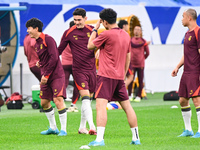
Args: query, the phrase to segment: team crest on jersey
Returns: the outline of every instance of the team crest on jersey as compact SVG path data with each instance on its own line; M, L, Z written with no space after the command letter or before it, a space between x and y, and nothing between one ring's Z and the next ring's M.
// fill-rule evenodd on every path
M43 44L41 44L40 47L40 49L43 49Z
M193 90L191 90L189 94L192 95L193 94Z
M90 32L87 32L87 35L89 39L90 37Z
M73 35L74 39L77 40L78 40L78 36L77 35Z
M192 36L189 36L188 40L191 41Z
M141 41L137 43L141 44L144 43L142 42L144 41Z
M85 83L81 83L81 86L84 88L85 87Z
M58 93L56 88L54 91L54 95L57 95Z
M43 95L43 91L40 91L40 96L42 96Z

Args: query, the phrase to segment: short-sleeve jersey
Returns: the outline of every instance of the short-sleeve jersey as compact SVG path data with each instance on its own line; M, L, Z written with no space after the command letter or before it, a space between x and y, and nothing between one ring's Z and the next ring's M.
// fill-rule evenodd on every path
M69 43L69 47L70 46L73 58L72 70L83 72L83 71L87 71L91 70L92 71L96 71L95 60L94 50L88 50L87 46L93 27L94 26L86 25L80 29L75 26L77 25L75 25L73 26L64 32L63 36L62 36L60 44L58 48L60 55L62 52Z
M93 44L98 48L100 48L99 65L99 69L97 75L98 75L109 78L114 79L120 80L124 80L125 72L125 66L127 53L131 52L130 51L131 46L130 43L130 37L127 32L119 28L112 28L111 30L107 30L102 32L97 38L93 40Z
M184 72L187 73L200 73L200 55L198 49L200 49L200 30L198 26L192 31L188 32L186 32L184 40Z
M27 34L24 40L24 54L26 55L28 62L30 68L35 67L37 62L39 61L39 59L36 52L35 51L35 45L36 41L35 38L32 38Z
M145 44L138 47L134 46L132 46L131 51L131 64L133 68L137 68L144 67L145 65L145 59L148 57L149 53L149 49L148 45L147 45L145 40L142 38L137 38L133 37L131 40L131 43L135 44L133 45L138 45L143 43Z
M63 64L61 65L72 65L73 60L71 50L69 46L69 44L64 50L62 53L61 57L62 59L61 63Z
M65 76L64 73L63 68L61 64L61 62L59 58L59 53L56 44L55 40L50 36L46 34L41 33L39 38L36 40L35 49L36 52L40 60L39 62L41 70L41 75L43 75L47 78L49 78L48 82L52 81L51 80Z

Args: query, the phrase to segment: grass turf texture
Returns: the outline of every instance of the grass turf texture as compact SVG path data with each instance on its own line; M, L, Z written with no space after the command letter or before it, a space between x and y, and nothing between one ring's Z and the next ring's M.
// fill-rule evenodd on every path
M199 149L200 139L196 139L188 137L176 137L182 133L184 126L180 108L178 101L163 101L163 93L154 93L153 95L147 94L148 100L143 100L139 103L131 102L132 105L137 115L138 121L140 139L142 145L130 145L132 134L126 118L126 116L123 110L108 110L108 120L105 133L105 142L106 146L102 147L91 147L91 149L114 149L112 150L123 149L130 150L128 149L147 150L177 150L190 149L195 150ZM48 128L48 121L44 113L40 113L39 110L33 110L30 104L26 104L22 110L7 110L5 105L1 108L0 117L0 149L3 150L61 150L78 150L83 145L87 145L97 137L93 135L79 135L78 131L81 113L68 113L67 118L68 118L67 131L68 135L64 137L59 137L56 135L40 135L40 132ZM191 100L192 118L192 125L194 133L196 133L198 128L197 125L197 120L195 108ZM94 117L94 121L96 122L96 116L95 101L93 100L92 105ZM60 129L59 117L56 109L56 118L58 129ZM179 108L175 109L169 108L173 105L177 105ZM80 111L81 103L78 100L77 105ZM66 102L68 108L70 106L70 102Z

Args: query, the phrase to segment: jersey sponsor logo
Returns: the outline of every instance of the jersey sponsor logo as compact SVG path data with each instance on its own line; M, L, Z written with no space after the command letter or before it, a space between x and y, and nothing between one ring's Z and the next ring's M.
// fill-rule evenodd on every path
M77 35L73 35L74 39L77 40L78 40L78 36Z
M192 37L193 36L189 36L188 40L191 41Z
M193 90L190 90L190 93L188 94L192 95L193 94Z
M41 44L40 47L40 49L43 49L43 44Z
M88 39L89 38L90 38L91 35L90 32L87 32Z
M43 91L40 91L40 96L43 96Z
M81 86L84 88L85 87L85 83L81 83Z
M58 93L56 88L54 91L54 95L57 95Z

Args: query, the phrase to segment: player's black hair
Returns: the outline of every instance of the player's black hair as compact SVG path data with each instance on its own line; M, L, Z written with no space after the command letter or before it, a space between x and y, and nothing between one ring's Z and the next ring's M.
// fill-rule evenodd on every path
M73 13L73 15L79 15L83 17L83 18L86 17L86 13L85 9L81 8L76 8Z
M114 10L110 8L105 8L107 9L103 9L100 13L99 16L102 20L106 20L109 24L113 24L116 23L117 15L117 14Z
M185 11L191 16L193 20L197 20L197 13L195 9L191 9L191 8Z
M118 27L122 29L123 27L123 25L128 25L128 22L125 20L120 20L118 24Z
M71 27L74 25L75 25L74 21L71 21L69 24L70 28Z
M43 25L42 21L41 21L37 18L32 18L26 22L26 27L28 28L29 27L33 27L35 29L37 27L38 27L38 31L41 32L42 32Z

